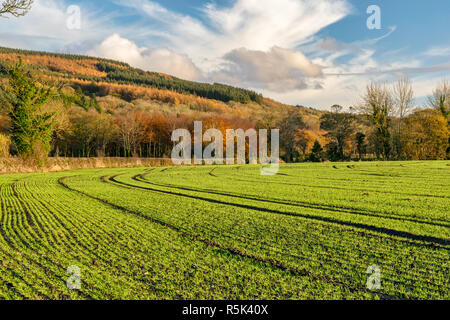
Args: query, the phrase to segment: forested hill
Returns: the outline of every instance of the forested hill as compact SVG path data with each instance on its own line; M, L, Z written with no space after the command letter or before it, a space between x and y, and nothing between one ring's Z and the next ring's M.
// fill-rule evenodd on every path
M263 98L262 95L252 91L217 83L213 84L203 83L184 80L169 75L152 72L148 72L132 67L125 63L112 60L78 55L62 54L15 49L0 47L0 61L7 61L16 60L18 56L22 57L26 64L53 78L74 79L92 82L102 82L129 85L135 85L174 91L183 94L191 94L199 97L216 100L224 102L234 101L242 103L247 103L252 102L261 103Z
M37 122L33 118L52 120L45 130L49 133L45 138L34 142L39 145L45 142L46 149L42 154L79 157L104 156L137 156L159 158L169 157L173 148L171 134L175 128L193 129L193 122L202 120L205 128L215 128L225 132L229 129L280 129L280 155L285 162L362 159L406 159L425 160L450 158L448 130L450 121L448 107L450 93L446 82L436 88L430 101L434 102L432 109L412 111L407 117L396 118L400 105L393 102L386 113L384 104L372 103L388 97L390 101L399 101L389 89L373 84L368 87L360 114L344 112L342 106L332 106L332 113L309 108L282 104L251 91L220 84L209 84L187 81L165 74L142 71L122 62L92 57L19 50L0 47L0 157L20 154L17 145L17 132L22 132L21 124L17 125L16 119L24 119L26 124ZM15 100L11 84L20 85L17 92L40 92L37 88L49 88L45 103L38 108L28 106L25 119L20 108L14 108ZM24 78L24 83L10 80L15 71ZM410 82L398 83L411 92ZM11 68L21 57L23 64ZM41 137L34 133L30 138Z
M192 128L194 121L204 121L204 128L211 127L218 128L224 132L228 129L260 129L289 128L288 133L296 134L303 128L302 134L306 135L306 152L310 149L316 140L324 141L324 132L320 128L320 119L324 112L300 106L287 105L277 102L252 91L221 84L209 84L183 80L166 74L144 71L118 61L93 57L22 50L0 47L0 157L18 154L13 135L14 131L9 98L8 70L22 58L23 63L20 70L28 75L33 84L51 89L51 99L40 108L39 112L48 115L52 115L52 134L48 147L49 155L81 157L100 156L125 156L134 155L157 158L168 157L173 147L170 137L174 128ZM293 137L282 137L286 141L291 141Z

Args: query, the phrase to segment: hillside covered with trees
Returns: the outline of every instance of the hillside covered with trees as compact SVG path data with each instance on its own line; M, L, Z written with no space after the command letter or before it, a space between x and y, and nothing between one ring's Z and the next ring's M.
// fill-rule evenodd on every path
M121 62L91 57L0 48L0 157L13 155L44 160L47 156L76 157L128 157L135 156L153 158L169 157L172 149L171 134L174 129L183 128L193 130L194 120L202 120L204 130L214 127L224 132L228 129L281 129L281 155L284 162L317 161L371 160L445 159L449 157L450 86L445 82L438 84L435 91L430 93L428 105L416 106L411 84L406 77L393 84L369 84L360 105L345 108L335 104L328 113L300 106L285 105L266 98L255 92L220 84L210 84L187 81L163 74L139 70Z
M26 64L30 65L48 78L57 79L63 79L69 82L74 79L91 82L100 82L131 85L135 85L174 91L183 94L191 94L199 97L226 102L235 101L243 103L254 102L260 103L262 100L262 95L252 91L217 83L213 84L195 82L179 79L168 75L152 72L148 72L131 67L125 63L105 59L91 58L85 56L40 52L6 48L0 47L0 56L1 60L10 61L16 60L20 55Z

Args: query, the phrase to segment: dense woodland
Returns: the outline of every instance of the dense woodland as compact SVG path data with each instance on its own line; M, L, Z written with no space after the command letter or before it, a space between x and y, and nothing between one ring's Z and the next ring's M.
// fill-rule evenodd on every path
M194 120L202 120L204 130L214 127L224 132L228 129L280 129L282 159L286 162L315 161L441 159L449 159L450 85L444 81L431 93L426 106L416 106L410 80L404 78L393 84L369 84L360 105L343 108L335 104L328 113L302 107L279 104L251 91L218 84L204 84L181 80L170 76L142 71L116 61L79 56L55 54L0 48L0 157L15 156L44 160L49 155L55 157L170 157L173 146L170 135L174 129L183 128L193 130Z
M143 86L174 91L183 94L191 94L204 98L217 100L225 102L234 101L245 103L252 101L258 103L262 101L262 95L252 91L217 83L213 84L201 83L179 79L168 75L151 72L147 72L139 69L133 68L126 64L105 59L89 58L77 55L73 55L51 54L47 53L5 48L0 47L0 57L3 59L16 60L17 56L22 56L24 61L33 65L43 73L49 76L60 76L69 79L76 79L95 82L104 82Z

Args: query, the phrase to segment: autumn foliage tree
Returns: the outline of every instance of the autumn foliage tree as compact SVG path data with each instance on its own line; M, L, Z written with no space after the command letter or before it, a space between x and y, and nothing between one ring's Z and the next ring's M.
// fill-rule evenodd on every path
M0 157L7 157L9 156L10 146L10 139L7 135L0 133Z
M2 150L11 149L11 153L29 157L39 154L46 156L50 149L50 156L84 157L126 157L133 156L159 158L170 156L174 143L170 140L173 130L182 128L193 132L194 121L203 121L203 131L216 128L225 136L227 129L280 129L280 156L287 162L335 160L340 161L359 159L443 159L445 148L450 158L450 141L443 138L450 121L450 86L445 82L441 83L430 97L428 107L436 111L411 112L413 105L413 91L409 78L401 78L395 85L373 84L368 86L359 109L362 113L346 112L337 105L327 112L299 106L290 106L275 102L251 91L218 84L203 84L186 81L167 75L135 69L124 63L105 59L4 48L0 47L0 99L0 129ZM40 78L36 81L19 67L19 55L24 57L25 70L30 70ZM250 151L247 140L244 145Z
M447 121L439 112L435 110L428 109L418 111L405 119L405 139L404 154L405 158L415 160L441 160L446 159L446 154L449 137L449 133Z
M305 128L305 124L301 115L297 112L292 112L283 117L278 123L278 127L280 130L280 145L284 151L284 160L289 163L294 161L296 154L295 136L299 129Z
M354 118L352 114L343 111L343 107L338 105L334 105L331 112L324 114L321 119L321 129L325 130L329 133L327 135L331 141L329 145L327 146L330 159L335 161L344 160L346 157L344 150L347 142L352 138L354 131Z
M296 144L300 150L303 157L305 160L314 145L316 137L312 131L307 129L300 129L297 133L295 137L295 140Z
M118 115L116 118L116 122L118 126L119 130L119 137L126 156L137 156L137 150L142 134L141 132L142 128L138 120L137 113L135 112L128 112Z
M433 92L433 93L428 99L428 103L430 107L436 110L441 113L443 117L447 119L449 129L450 131L450 85L447 81L443 81ZM447 152L447 158L450 159L450 139L449 137Z

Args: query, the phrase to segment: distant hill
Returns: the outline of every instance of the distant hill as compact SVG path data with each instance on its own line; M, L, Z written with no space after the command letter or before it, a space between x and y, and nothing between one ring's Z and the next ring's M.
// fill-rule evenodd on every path
M0 47L0 60L11 60L16 59L18 55L22 56L27 65L31 65L48 76L97 82L105 82L119 84L136 85L169 90L184 94L191 94L201 97L225 102L234 101L242 103L254 102L261 103L263 99L262 95L252 91L218 83L212 84L189 81L180 79L169 75L152 72L148 72L132 67L125 63L111 60L78 55L62 54L15 49Z
M22 60L26 71L32 74L39 82L58 89L58 99L54 99L44 106L44 110L55 115L54 132L50 155L82 157L94 155L121 156L135 154L140 156L165 157L169 155L174 144L168 138L174 126L189 128L195 120L205 121L205 126L213 126L222 130L229 128L278 128L292 125L290 120L300 115L307 127L291 133L306 143L304 153L309 151L316 140L326 145L326 132L320 129L320 118L325 112L299 105L295 106L284 104L263 96L253 91L221 84L210 84L184 80L165 74L140 70L120 61L79 55L62 54L23 50L0 47L0 83L5 82L5 67ZM0 103L0 134L8 136L11 124L8 109L4 108L5 104ZM121 134L136 127L127 124L127 120L139 124L139 135L133 132L134 146L124 144Z
M33 51L0 47L0 64L10 64L17 61L20 55L28 69L42 79L56 81L67 85L73 88L72 94L78 93L89 97L95 94L103 110L114 113L117 108L135 106L142 109L153 110L174 114L193 113L214 113L226 116L238 117L255 121L278 117L294 112L302 113L307 123L318 133L318 119L325 112L301 106L293 106L282 104L253 91L222 84L210 84L184 80L166 74L145 71L132 67L126 63L108 59L78 55Z

